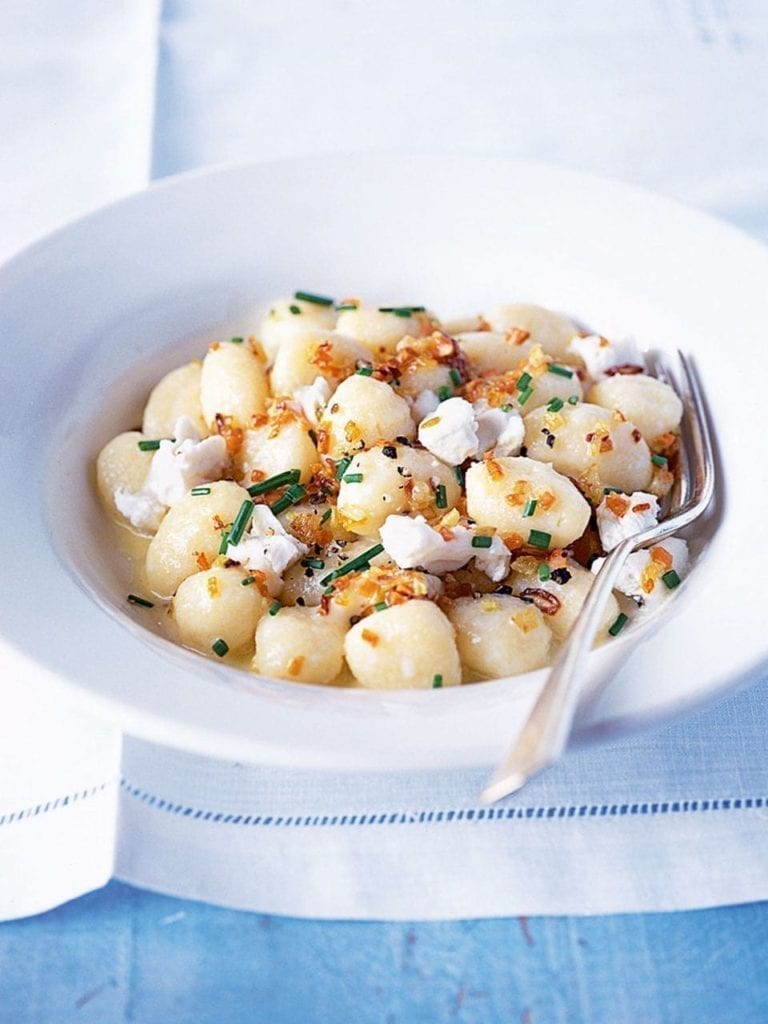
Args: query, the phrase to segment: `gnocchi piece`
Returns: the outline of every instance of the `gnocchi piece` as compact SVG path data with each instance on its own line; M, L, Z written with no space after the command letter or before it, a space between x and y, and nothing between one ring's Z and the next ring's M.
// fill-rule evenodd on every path
M536 342L524 336L525 332L509 332L471 331L459 334L455 337L469 361L474 376L490 373L503 373L517 368L521 361L527 358Z
M399 379L398 392L413 399L426 390L437 393L440 388L447 387L452 394L455 386L450 373L450 367L439 363L435 362L431 365L419 365L414 363L405 367Z
M333 306L299 300L295 298L281 299L272 303L269 310L261 321L257 334L268 360L269 365L273 364L276 355L283 343L305 330L333 330L336 320L336 312Z
M181 417L188 417L193 423L199 435L204 438L210 432L203 416L200 395L202 367L201 360L194 360L171 371L158 382L151 392L143 413L142 432L146 437L156 439L171 437L176 423Z
M565 403L572 399L581 400L583 396L583 387L579 378L575 372L569 377L546 371L535 379L530 396L522 406L517 397L513 400L512 404L522 415L526 416L536 409L549 404L555 398Z
M561 641L567 636L578 616L589 592L594 578L593 574L572 559L568 559L567 566L555 567L547 580L541 580L537 574L538 560L525 558L517 561L534 563L524 571L519 571L514 564L512 575L508 580L517 596L530 598L545 617L545 621L556 640ZM614 623L621 610L614 596L609 595L597 634L597 640L606 640L609 627Z
M340 384L327 406L319 426L320 451L335 459L373 445L380 441L402 436L410 440L415 436L416 428L406 401L395 393L389 385L368 376L353 374Z
M599 382L592 387L587 397L589 402L611 409L619 409L640 431L646 441L650 442L661 434L677 431L681 422L683 407L681 400L670 386L659 379L643 374L623 375L617 374Z
M481 527L492 527L504 538L512 540L519 546L529 544L546 549L565 547L582 535L590 519L590 506L573 483L545 463L523 456L487 459L483 462L473 464L466 473L467 514Z
M206 423L214 430L217 416L229 418L233 426L243 428L251 425L253 415L264 412L268 395L268 384L263 362L248 343L223 342L212 345L203 361L201 375L201 406Z
M558 472L577 480L593 500L599 500L605 487L615 487L629 493L646 490L654 473L650 450L640 431L620 414L600 406L584 403L576 406L566 406L554 413L544 408L536 409L525 417L525 444L529 457L553 465Z
M250 577L238 567L220 567L194 573L181 582L170 605L170 613L175 622L181 642L205 653L209 652L217 640L224 640L229 650L235 654L244 654L253 648L255 626L268 607L268 600L256 584L243 584Z
M453 470L428 452L402 445L386 444L363 451L353 457L342 478L337 501L337 514L340 524L346 529L360 536L375 536L388 515L411 511L429 518L441 517L456 505L461 493ZM445 508L438 509L436 502L437 488L442 485L445 490Z
M531 342L540 344L546 353L558 359L573 360L573 356L568 354L568 347L573 336L578 333L579 328L571 319L561 314L537 305L524 303L499 304L488 313L488 320L494 332L504 333L514 328L528 332Z
M276 353L270 376L271 391L276 396L292 395L298 387L311 385L318 376L324 377L333 389L341 379L353 374L358 362L367 363L371 358L370 351L359 342L339 334L310 329L305 329L285 338Z
M402 317L390 312L367 308L357 308L340 312L336 326L338 332L361 342L375 358L381 360L394 352L398 341L406 335L417 335L421 333L421 322L418 316Z
M137 431L130 431L118 435L106 444L97 457L96 470L98 490L103 504L118 521L125 523L126 519L118 509L115 503L115 492L120 490L137 495L142 489L154 455L154 451L142 451L139 447L139 442L146 439L144 435Z
M155 593L164 597L170 597L185 578L200 570L210 568L219 553L223 530L231 526L244 501L249 500L248 492L232 481L219 481L209 485L209 493L201 495L188 494L168 511L147 550L146 571L148 584Z
M360 686L372 689L432 688L458 685L461 681L461 671L453 627L446 616L433 602L426 600L412 600L364 618L350 629L345 638L344 649L348 665Z
M238 477L244 487L278 474L284 471L286 467L300 470L300 479L303 484L309 480L313 466L318 460L317 448L309 434L307 423L300 417L291 415L244 432L242 444L236 455L236 466Z
M479 596L463 597L454 601L449 613L449 617L456 631L458 649L462 662L472 672L487 678L510 676L540 668L547 664L551 646L552 636L538 607L512 595L489 594Z
M262 675L297 682L331 684L343 667L344 633L342 628L314 609L283 607L275 615L267 614L261 618L256 629L253 669Z
M319 605L327 587L321 582L328 574L342 567L345 563L369 550L371 546L370 540L362 540L351 534L346 535L351 539L332 542L318 561L323 563L322 568L308 564L308 560L304 559L287 569L283 577L284 581L280 596L281 601L288 605L298 604L313 607ZM347 619L371 602L362 600L353 606L352 596L359 579L363 579L364 573L359 577L349 577L350 582L354 585L345 584L343 588L343 603L345 608L349 608ZM385 553L380 553L372 559L370 564L379 566L389 563L390 559Z

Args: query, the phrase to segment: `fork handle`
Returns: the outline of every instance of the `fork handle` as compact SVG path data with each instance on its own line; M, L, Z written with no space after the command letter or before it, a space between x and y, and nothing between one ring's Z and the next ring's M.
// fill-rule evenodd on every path
M510 751L481 795L483 803L491 803L520 789L530 777L546 768L562 755L570 733L586 662L601 622L605 607L622 566L635 545L632 537L624 540L608 554L589 592L576 623L564 642L527 721Z

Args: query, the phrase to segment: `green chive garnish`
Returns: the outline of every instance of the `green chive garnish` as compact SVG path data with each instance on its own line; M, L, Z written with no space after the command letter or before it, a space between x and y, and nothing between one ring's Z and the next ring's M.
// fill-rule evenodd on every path
M524 391L531 383L533 378L528 372L524 372L520 377L516 383L516 389L519 391Z
M543 531L532 529L529 534L528 543L533 546L542 549L548 549L551 542L551 534Z
M464 471L461 466L458 465L453 467L453 471L459 485L462 489L465 485L465 475Z
M548 372L564 377L569 379L573 377L573 371L560 365L554 363L549 365Z
M279 600L275 600L269 607L268 612L270 616L274 616L280 611L282 606Z
M513 407L508 403L505 403L500 406L502 412L508 413L511 411Z
M327 587L323 590L323 594L324 596L328 596L332 595L335 591L335 589L333 585Z
M574 406L578 404L579 400L578 395L571 395L567 400L570 405Z
M553 397L546 407L549 412L556 412L560 411L563 407L564 403L562 399L558 397Z
M363 473L348 473L342 478L343 482L352 483L359 483L363 481Z
M254 504L249 498L243 502L231 527L228 544L233 547L238 544L247 528L253 514Z
M272 476L247 488L248 492L251 496L256 496L278 488L285 485L290 485L298 483L301 475L300 469L292 469Z
M303 291L295 291L294 296L295 300L303 301L323 306L334 306L335 299Z
M160 449L160 439L154 439L152 440L142 440L138 441L138 448L142 451L154 451Z
M191 496L203 496L211 494L211 488L204 486L199 486L191 489Z
M369 365L364 365L355 370L358 375L366 376L370 377L373 373L373 368Z
M651 459L652 463L659 467L667 468L668 464L668 460L663 456L656 454L652 454Z
M434 674L432 682L432 688L441 688L443 685L443 678L442 674Z
M309 558L305 559L302 559L300 564L304 567L307 567L319 570L325 568L325 563L322 559L316 558Z
M240 336L230 338L230 342L234 344L241 344L244 342L244 338Z
M270 509L274 515L278 515L294 504L300 502L306 495L306 490L301 484L294 484L287 489L283 496L271 505Z
M547 563L541 563L538 567L538 576L539 580L544 581L548 581L551 577L551 569Z
M256 582L255 577L251 576L245 576L241 581L241 586L246 586L251 585Z
M456 368L450 368L449 375L454 385L458 388L461 384L461 376L459 372Z
M223 555L226 554L229 538L229 531L227 530L222 531L220 544L218 552L219 555Z
M320 521L321 525L326 523L331 517L332 513L332 509L328 508L323 514Z
M401 307L378 307L379 312L389 313L403 318L410 317L415 312L423 312L426 307L416 307L405 306Z
M531 387L527 387L518 393L518 400L520 405L524 405L529 399L533 393L534 389Z
M300 315L302 311L300 307L292 303L289 307L291 314L296 315Z
M673 589L680 585L680 577L674 569L671 569L663 574L661 578L663 582L669 589Z
M440 402L442 402L452 397L453 395L453 390L449 385L445 385L437 388L437 396Z
M617 618L608 630L609 634L615 637L621 631L628 620L627 614L620 613Z
M443 509L447 508L447 494L445 485L439 484L436 489L436 508Z
M340 312L343 311L355 310L359 307L354 303L347 303L345 304L336 305L336 310Z
M531 517L534 515L537 505L537 499L529 499L524 507L522 515L523 518Z
M477 548L490 548L492 545L492 537L483 535L479 535L472 537L471 546Z
M349 561L320 580L320 583L324 586L336 579L351 572L368 567L371 560L385 550L382 544L377 544Z
M386 601L380 601L374 605L374 611L380 612L387 609L388 606Z
M218 657L222 658L228 653L229 649L228 645L224 639L218 637L212 645L212 650L216 653Z
M151 608L154 607L154 603L147 600L136 595L132 594L127 594L127 601L132 604L147 608Z
M335 476L337 480L341 480L346 472L347 469L352 461L352 456L347 456L338 461Z

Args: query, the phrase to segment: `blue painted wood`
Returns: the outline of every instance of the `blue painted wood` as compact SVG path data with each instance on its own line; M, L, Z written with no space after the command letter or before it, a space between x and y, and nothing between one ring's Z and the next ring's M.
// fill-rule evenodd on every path
M621 915L589 918L539 918L426 923L371 923L306 921L231 911L136 890L115 881L105 888L40 917L0 925L0 1023L5 1024L254 1024L310 1024L423 1024L446 1021L467 1024L560 1024L579 1021L615 1024L763 1024L768 1018L768 903L674 914Z

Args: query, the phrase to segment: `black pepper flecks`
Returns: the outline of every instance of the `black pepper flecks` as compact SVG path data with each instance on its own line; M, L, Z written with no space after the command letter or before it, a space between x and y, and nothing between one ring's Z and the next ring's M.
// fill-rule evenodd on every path
M567 568L561 567L552 570L550 578L560 585L563 585L570 581L572 574Z
M386 457L392 459L397 458L397 449L392 445L385 445L382 449L382 454Z

